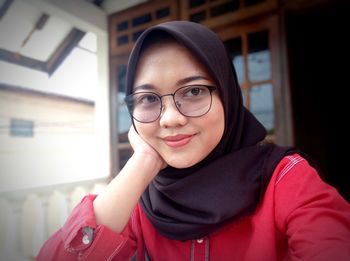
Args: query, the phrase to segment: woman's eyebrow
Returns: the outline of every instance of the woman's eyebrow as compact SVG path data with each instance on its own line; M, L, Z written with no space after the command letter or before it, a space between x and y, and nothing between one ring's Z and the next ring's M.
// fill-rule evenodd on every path
M204 76L198 75L194 75L196 76L191 76L181 79L176 82L176 85L179 86L184 85L190 82L197 80L208 80L210 79Z
M209 80L209 78L199 75L194 75L196 76L192 76L186 77L177 81L175 84L176 86L180 86L185 85L190 82L198 80ZM136 91L141 89L144 90L154 90L156 89L154 85L153 84L149 84L145 83L147 84L142 84L134 87L133 90Z
M145 90L153 90L156 88L151 84L142 84L133 88L133 91L136 91L140 89Z

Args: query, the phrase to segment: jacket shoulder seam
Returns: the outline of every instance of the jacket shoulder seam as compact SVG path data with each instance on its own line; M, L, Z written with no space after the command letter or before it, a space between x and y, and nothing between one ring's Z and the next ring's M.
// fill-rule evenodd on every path
M288 161L287 163L280 172L279 172L275 182L275 186L276 185L289 173L290 173L290 170L299 163L303 161L305 161L306 160L299 155L290 155L285 157Z

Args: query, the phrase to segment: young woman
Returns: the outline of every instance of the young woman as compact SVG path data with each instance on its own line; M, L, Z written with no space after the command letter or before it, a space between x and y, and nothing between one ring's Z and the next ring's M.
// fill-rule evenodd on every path
M127 95L126 100L133 122L128 136L134 152L126 165L101 194L86 196L74 210L64 226L46 241L37 260L130 260L133 256L138 260L241 260L318 260L350 260L350 206L335 189L321 180L315 168L296 150L262 143L266 134L265 129L243 105L242 97L233 66L222 42L215 33L199 24L183 21L173 21L151 27L140 36L130 56L127 72Z

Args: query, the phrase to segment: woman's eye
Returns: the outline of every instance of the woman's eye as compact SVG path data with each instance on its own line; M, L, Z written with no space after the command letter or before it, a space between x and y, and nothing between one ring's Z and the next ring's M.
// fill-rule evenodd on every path
M199 95L201 91L200 88L192 88L190 91L191 94L197 96L195 95Z
M204 87L193 87L186 89L186 91L184 92L184 96L190 97L193 96L198 96L202 94L203 94L203 93L205 89Z
M149 104L154 103L158 101L158 97L154 95L145 95L140 98L140 102L144 104Z

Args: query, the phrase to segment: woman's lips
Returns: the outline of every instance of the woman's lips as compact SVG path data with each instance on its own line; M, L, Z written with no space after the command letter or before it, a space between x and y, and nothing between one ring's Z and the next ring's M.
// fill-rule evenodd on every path
M194 135L176 135L174 136L168 136L164 138L164 142L169 146L174 148L183 146L189 143L191 140L193 136Z

